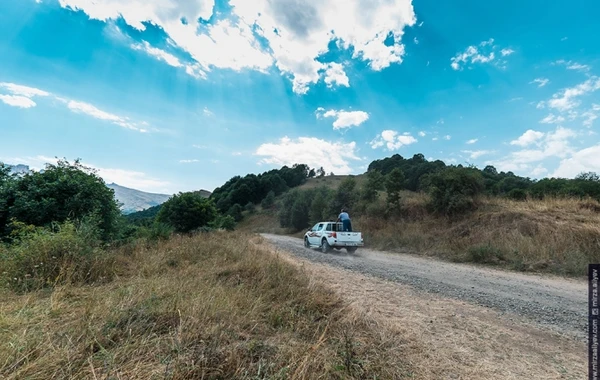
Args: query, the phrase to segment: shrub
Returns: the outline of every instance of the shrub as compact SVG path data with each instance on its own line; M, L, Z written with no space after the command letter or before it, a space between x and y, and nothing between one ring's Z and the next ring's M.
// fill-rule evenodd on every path
M234 218L230 215L226 215L226 216L221 217L219 221L219 227L228 231L233 231L235 228L236 223Z
M450 216L476 209L477 205L476 201L478 195L484 190L484 182L481 174L478 170L470 168L455 167L451 167L437 173L430 177L431 185L431 201L430 206L434 212Z
M217 216L216 208L212 201L205 198L200 193L190 192L177 194L163 204L157 216L157 221L172 226L176 232L188 233L197 228L207 225L215 220Z
M110 279L112 275L112 256L100 248L99 241L91 240L89 232L82 228L78 230L72 222L68 221L55 227L56 232L39 227L35 232L23 237L20 243L9 247L0 259L0 265L3 269L1 276L4 284L17 291L29 291L59 284L81 283L91 283Z
M527 199L527 194L525 190L519 189L513 189L508 192L507 197L513 200L519 201L523 201Z
M261 206L264 210L273 206L275 202L275 195L274 191L271 190L263 200L262 199Z

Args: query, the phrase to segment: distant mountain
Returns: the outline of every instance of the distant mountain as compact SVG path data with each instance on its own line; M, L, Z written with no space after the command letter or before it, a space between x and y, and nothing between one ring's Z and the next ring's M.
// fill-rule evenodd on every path
M121 210L124 214L128 214L144 210L154 206L158 206L168 200L172 195L149 193L121 186L114 183L106 185L110 188L113 189L117 200L121 204Z
M11 170L11 174L25 174L29 172L30 172L30 170L29 166L20 164L18 165L7 165L10 169Z

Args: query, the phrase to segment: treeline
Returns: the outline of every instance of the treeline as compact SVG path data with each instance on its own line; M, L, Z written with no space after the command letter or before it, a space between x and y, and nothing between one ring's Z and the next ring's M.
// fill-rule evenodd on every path
M360 187L352 176L345 179L336 191L323 188L291 191L284 196L280 203L279 219L281 227L299 230L308 227L321 220L335 219L342 207L350 208L354 216L366 214L386 218L391 216L403 217L404 204L400 193L405 190L429 194L426 211L451 218L478 208L482 196L504 197L519 201L549 197L569 197L584 198L589 197L600 201L600 177L594 172L582 173L573 179L547 178L538 181L516 175L512 172L498 172L494 166L486 166L483 170L473 166L447 165L441 161L429 161L421 154L415 154L412 158L406 159L397 154L390 157L374 161L370 164L366 173L366 179ZM378 196L383 192L385 197Z
M308 178L317 176L317 171L303 164L297 164L292 167L285 166L280 169L271 170L257 175L253 174L249 174L243 177L239 176L235 176L229 180L223 185L215 189L209 198L214 201L219 212L234 217L237 221L241 220L243 209L250 209L255 205L261 204L266 199L266 203L272 202L276 196L283 194L290 189L298 186L304 183Z

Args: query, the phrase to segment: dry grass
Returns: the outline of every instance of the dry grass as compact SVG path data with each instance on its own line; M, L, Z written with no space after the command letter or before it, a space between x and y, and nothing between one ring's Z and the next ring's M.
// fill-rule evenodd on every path
M403 210L396 219L385 219L385 193L381 193L378 202L367 207L367 215L354 218L353 227L362 232L366 243L370 248L392 251L398 251L433 256L460 262L472 262L498 266L520 271L546 272L569 276L586 276L588 263L600 261L600 203L594 200L556 199L517 201L500 198L482 199L480 207L476 212L453 219L436 216L427 211L428 195L406 191L402 193ZM287 234L286 230L279 228L276 213L263 213L247 218L242 224L241 228L248 231ZM301 236L303 231L292 235Z
M298 187L298 189L303 190L312 189L320 187L324 187L328 188L332 190L336 190L342 182L342 181L350 176L346 175L337 175L331 176L327 175L323 177L309 178L305 183ZM359 189L366 180L366 176L362 175L356 175L352 177L356 180L356 185Z
M355 224L365 235L365 239L371 247L389 250L409 250L423 254L435 255L456 261L469 261L503 266L518 270L550 272L571 276L582 276L586 274L587 263L600 261L600 203L591 200L559 199L533 200L522 202L496 198L485 199L477 212L453 220L432 216L425 211L425 196L416 195L405 199L404 211L397 221L386 221L377 217L359 217Z
M175 239L153 246L139 245L124 248L117 252L118 270L112 283L96 286L69 286L20 295L0 290L0 378L14 379L23 378L39 379L62 378L95 379L169 379L197 378L214 379L236 378L249 379L384 378L396 379L411 375L402 362L402 354L394 343L394 337L377 331L368 319L349 309L335 294L312 282L299 270L249 241L250 235L213 233Z

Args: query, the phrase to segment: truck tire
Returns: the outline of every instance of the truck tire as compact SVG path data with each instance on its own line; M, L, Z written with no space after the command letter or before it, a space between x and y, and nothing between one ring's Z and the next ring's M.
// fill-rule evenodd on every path
M349 253L354 253L357 249L357 247L346 247L346 251Z
M330 252L331 248L331 247L325 238L324 240L323 238L321 246L321 250L323 253L327 253Z
M304 245L306 248L310 248L310 244L308 239L306 236L304 239Z

